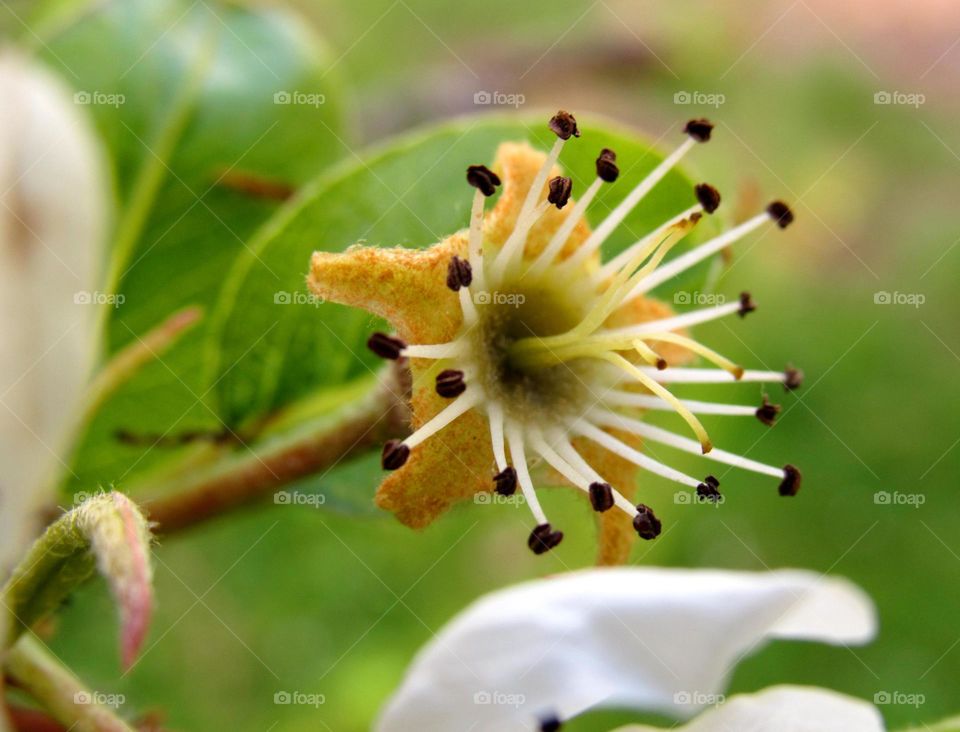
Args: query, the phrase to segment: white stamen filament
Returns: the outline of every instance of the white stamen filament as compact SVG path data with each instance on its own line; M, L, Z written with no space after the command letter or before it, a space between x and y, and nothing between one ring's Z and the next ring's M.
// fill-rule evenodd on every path
M403 441L405 445L412 449L442 429L475 406L482 400L481 389L468 389L442 410Z
M635 252L643 248L652 240L662 237L665 232L678 223L694 214L702 211L702 206L697 204L684 211L666 222L649 234L640 239L601 267L594 277L598 284L606 281L624 266L631 259Z
M541 457L574 486L588 492L591 480L569 464L547 443L539 433L533 432L531 436L531 446Z
M739 312L743 306L738 300L721 305L700 309L679 315L650 321L637 325L603 331L601 334L605 336L629 336L640 337L670 331L674 331L707 322Z
M542 252L526 271L524 276L528 275L539 276L553 262L562 249L576 225L582 218L587 208L603 183L602 179L598 177L592 183L575 205Z
M486 196L478 189L474 196L471 213L468 250L468 255L473 277L471 287L481 291L485 290L485 277L483 257L483 216Z
M561 456L577 469L594 481L610 484L589 465L566 438L561 435L554 443L555 448ZM612 489L613 494L616 505L627 514L632 516L637 513L636 508L631 502L616 489Z
M617 391L607 392L603 398L604 402L614 406L633 407L651 410L675 412L671 404L657 396L652 395ZM679 400L685 407L695 414L703 414L733 416L756 416L757 408L749 405L731 405L719 403L690 400Z
M503 409L499 402L491 401L486 405L490 427L492 446L496 464L499 471L503 471L508 465L505 449L504 434L504 418Z
M641 453L594 425L582 419L576 419L571 424L571 428L576 432L643 469L672 481L677 482L695 489L701 482L657 461Z
M466 345L463 341L457 340L441 344L415 345L409 345L404 348L401 355L405 357L432 359L441 359L450 358L463 355Z
M522 255L529 229L550 204L546 201L537 207L537 201L542 192L548 176L556 162L563 147L565 140L558 138L536 176L528 192L517 218L513 231L493 262L492 276L495 281L501 279L509 264L515 260L518 255Z
M476 306L473 301L470 288L462 287L458 291L459 299L464 322L469 327L476 323L478 319L478 314Z
M539 218L553 205L549 201L544 200L534 208L526 218L517 220L514 228L503 247L495 259L493 265L492 276L495 281L500 281L507 270L516 265L523 255L529 231Z
M724 233L675 258L641 281L627 297L628 301L646 293L675 276L739 240L764 224L772 220L769 214L765 212L746 221Z
M532 513L538 525L547 524L548 520L540 505L530 476L525 454L523 436L519 426L511 421L506 424L506 435L514 468L517 473L517 479L526 502Z
M661 161L624 199L607 217L597 228L584 244L579 248L577 252L565 261L565 265L575 266L594 253L635 207L653 188L683 157L697 142L689 136L676 150Z
M595 410L590 412L590 418L599 424L624 430L653 441L693 454L700 454L699 445L694 441L637 420L604 410ZM787 476L783 469L761 463L723 450L715 449L705 456L709 459L735 467L783 479Z
M720 369L675 367L660 371L643 367L638 367L652 378L661 383L682 383L701 384L738 382L743 383L784 383L787 379L787 375L783 372L745 370L739 380L730 373Z

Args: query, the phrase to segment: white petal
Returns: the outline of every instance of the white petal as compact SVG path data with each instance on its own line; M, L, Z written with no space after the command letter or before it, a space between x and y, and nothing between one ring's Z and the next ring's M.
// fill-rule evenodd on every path
M880 714L874 706L865 701L824 689L806 687L778 686L769 688L757 693L734 696L715 708L705 712L688 724L670 729L676 732L883 732L885 728ZM615 732L663 732L663 729L638 724L621 728Z
M769 637L817 640L832 643L862 643L875 633L875 614L869 598L849 582L808 572L787 570L763 573L626 568L581 571L527 583L488 595L455 618L421 651L380 719L378 729L387 732L410 729L429 731L536 729L535 720L550 712L567 719L597 704L626 706L683 717L695 712L703 697L719 693L738 658L757 649Z
M0 579L36 527L30 519L37 507L53 500L40 492L40 485L62 458L62 440L73 407L85 382L94 343L95 305L82 303L93 298L102 257L102 243L108 220L107 186L102 157L90 125L66 85L43 68L9 50L0 52L0 227L0 463L3 467L0 483Z

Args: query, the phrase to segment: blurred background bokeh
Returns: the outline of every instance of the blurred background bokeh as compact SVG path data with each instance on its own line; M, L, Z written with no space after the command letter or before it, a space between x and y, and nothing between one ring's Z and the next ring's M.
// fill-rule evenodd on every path
M670 149L685 118L704 115L718 123L714 141L693 155L690 170L724 192L728 215L775 196L792 203L798 223L783 235L756 237L736 249L717 287L730 295L749 287L761 309L744 322L715 323L699 331L712 346L748 365L778 369L791 360L806 370L807 384L795 395L772 394L786 408L775 431L727 420L708 423L717 444L778 465L788 459L804 469L804 489L795 500L785 501L759 476L730 473L720 508L675 504L669 484L645 477L642 488L669 528L657 541L637 547L632 562L647 565L756 569L795 566L851 577L877 601L882 626L878 641L861 650L778 643L741 663L730 687L737 692L783 682L828 686L878 703L891 728L922 724L960 711L955 690L960 671L960 512L957 499L960 464L960 287L960 226L955 215L960 167L960 5L948 0L828 2L824 0L659 3L648 0L451 3L436 0L299 0L289 21L294 36L318 49L324 93L339 109L291 138L268 137L265 146L283 146L290 183L306 181L328 161L350 161L387 136L453 116L562 108L617 119ZM260 505L164 539L156 552L159 610L144 659L122 679L104 640L112 637L112 609L104 588L91 583L64 613L51 646L96 688L123 692L132 711L160 710L171 730L365 730L417 649L452 615L480 594L518 580L588 565L594 556L591 518L569 491L550 491L544 499L570 537L554 554L537 558L520 549L526 525L514 506L462 506L424 532L412 532L374 509L359 509L376 487L343 471L320 480L313 490L352 491L364 499L345 508ZM101 53L97 38L124 33L122 14L84 37L74 29L105 3L63 2L36 17L33 3L3 3L0 14L8 34L81 89L57 58L85 56L105 88L122 75L159 96L167 80L150 56L169 51L165 30L181 22L175 12L152 43L142 27L121 54ZM269 125L226 114L196 134L195 145L217 144L217 126L250 125L254 138ZM605 712L576 721L570 730L603 730L636 716ZM266 54L234 81L277 85L257 68L295 62ZM319 708L273 704L283 690L325 695ZM136 120L110 130L119 147L136 148ZM257 53L256 44L238 30L235 54ZM303 165L312 134L324 145ZM156 290L178 289L174 269ZM760 394L745 384L738 395L750 403ZM117 195L128 195L121 165ZM180 213L163 212L168 229Z

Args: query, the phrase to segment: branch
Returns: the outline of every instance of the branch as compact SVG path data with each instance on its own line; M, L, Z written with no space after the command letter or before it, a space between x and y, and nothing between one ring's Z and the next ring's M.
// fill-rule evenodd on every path
M115 715L109 708L99 703L99 696L85 687L79 679L46 650L30 635L22 637L7 653L4 659L5 669L12 679L58 721L74 732L133 732L132 728Z
M219 463L198 471L187 484L177 482L177 493L170 495L170 487L154 486L146 491L136 489L139 501L160 533L167 533L184 528L271 495L280 488L305 477L329 469L340 462L359 455L389 439L409 431L409 411L403 396L407 391L403 383L405 375L389 372L389 380L364 399L321 423L275 439L245 453L232 455Z

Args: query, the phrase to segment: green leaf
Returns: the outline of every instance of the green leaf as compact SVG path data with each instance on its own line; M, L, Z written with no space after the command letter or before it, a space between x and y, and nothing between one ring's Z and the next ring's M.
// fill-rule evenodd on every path
M908 729L901 730L901 732L960 732L960 716L955 716L935 723L925 724L920 727L911 727Z
M370 373L375 361L363 345L368 333L378 325L368 314L331 304L307 303L304 278L313 250L337 251L360 241L370 245L425 247L468 225L471 192L464 179L466 165L491 162L499 142L524 139L545 150L553 138L542 117L482 118L447 124L395 141L357 162L324 176L278 214L257 235L230 274L214 313L215 325L209 345L211 381L216 383L217 407L227 424L238 425L283 407L319 389L328 389ZM563 149L562 164L574 180L574 191L583 190L595 176L594 161L601 147L616 149L623 174L617 184L604 188L587 216L595 225L663 156L636 134L588 119L581 127L583 136ZM675 170L663 180L609 240L606 251L610 256L694 202L691 179Z
M145 519L135 504L120 492L91 496L51 525L30 549L3 589L3 606L6 612L3 648L9 647L23 631L57 608L70 593L90 576L96 566L108 583L121 615L121 655L125 668L132 664L146 635L153 606L152 570L149 558L151 536Z
M119 211L104 291L117 294L117 307L106 309L105 350L110 355L142 336L175 311L191 304L209 308L216 299L223 277L238 256L248 254L247 239L281 204L276 195L300 186L342 155L341 93L326 48L300 16L284 9L247 8L231 3L195 3L184 0L112 0L90 4L64 3L50 17L36 51L75 88L78 102L87 105L108 148L115 177ZM208 388L200 361L206 323L202 325L115 395L93 421L77 454L67 492L80 486L125 480L168 459L176 450L155 450L148 439L143 446L117 444L117 430L151 435L219 430L219 420L203 401Z

